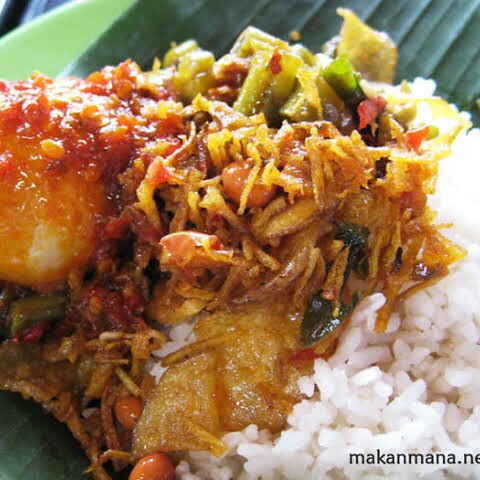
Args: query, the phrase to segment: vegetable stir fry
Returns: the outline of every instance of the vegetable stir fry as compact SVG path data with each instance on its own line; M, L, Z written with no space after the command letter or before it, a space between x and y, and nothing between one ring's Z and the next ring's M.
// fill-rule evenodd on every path
M0 259L2 333L4 341L0 347L0 386L37 400L69 427L90 457L92 474L99 480L136 464L129 477L133 480L163 472L161 478L173 478L176 451L205 450L219 456L226 450L221 435L253 424L279 433L294 404L302 399L296 380L311 370L314 358L330 356L357 303L369 293L382 292L387 300L376 318L376 331L385 332L394 304L446 275L450 266L466 253L441 234L427 205L427 196L434 192L438 160L447 155L453 139L470 124L455 109L439 98L419 98L410 94L408 84L392 87L398 51L387 35L370 29L348 10L339 10L345 21L339 37L326 44L323 53L313 53L301 44L291 45L255 28L246 28L228 54L217 60L191 40L173 47L145 73L130 59L116 67L107 67L86 79L50 80L37 73L25 82L0 84L0 173L3 229L0 233L0 247L9 254ZM193 326L192 343L172 351L167 343L171 326L183 323ZM163 374L157 383L149 372L152 351L162 356ZM16 213L26 210L32 212L16 222Z

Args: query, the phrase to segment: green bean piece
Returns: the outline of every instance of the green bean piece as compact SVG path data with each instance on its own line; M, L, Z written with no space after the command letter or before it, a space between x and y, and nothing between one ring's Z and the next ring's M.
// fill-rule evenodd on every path
M205 93L212 84L212 69L215 59L212 53L200 49L188 52L182 56L178 64L177 71L173 77L172 81L177 91L183 100L190 101L199 93Z
M263 106L263 96L267 94L267 90L272 80L273 74L268 66L271 56L271 52L265 51L258 51L253 57L250 68L234 104L234 109L246 115L252 115L260 112Z
M321 75L321 73L331 60L322 54L317 54L310 57L303 67L300 68L297 74L297 80L295 90L287 101L280 110L282 116L294 122L323 120L323 104L328 103L341 104L343 107L343 102L328 85ZM325 85L329 91L325 92ZM332 99L332 95L337 97ZM292 49L297 46L296 44Z
M296 88L287 101L280 110L281 115L293 122L314 121L323 119L323 112L321 98L319 94L318 82L319 70L314 70L309 67L303 67L298 70L297 77Z
M163 67L167 68L176 65L180 60L184 56L188 53L199 49L197 42L193 40L188 40L180 44L172 46L166 53L163 60Z
M288 43L265 32L254 27L249 26L238 37L231 49L231 53L243 58L251 56L260 50L266 50L276 47L280 49L287 50L289 47Z
M354 113L356 113L356 109L361 102L366 98L359 84L359 76L353 69L352 65L345 54L343 54L334 60L323 70L322 75L327 82L343 100L348 108Z
M309 102L301 85L299 84L287 101L280 110L280 114L292 122L313 121L317 119L318 115L317 109Z
M270 63L275 51L271 49L256 52L253 57L251 67L239 93L236 101L234 105L234 109L246 115L253 115L262 112L265 114L269 122L276 122L279 118L279 108L288 98L293 90L295 83L296 75L303 62L298 56L286 51L277 51L281 55L280 62L280 71L273 74Z
M281 54L281 70L278 74L274 74L270 85L271 95L266 98L263 110L268 120L274 122L279 120L279 110L291 94L294 88L297 73L303 62L299 57L289 52L285 52Z
M9 309L7 317L7 336L13 336L19 332L35 325L43 321L52 322L58 320L63 316L66 299L63 294L52 294L48 295L41 295L22 298L12 302Z

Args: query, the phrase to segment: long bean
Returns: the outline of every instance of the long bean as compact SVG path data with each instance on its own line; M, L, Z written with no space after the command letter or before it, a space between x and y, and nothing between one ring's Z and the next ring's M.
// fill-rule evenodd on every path
M298 56L288 52L274 49L256 51L252 59L252 64L234 105L235 109L246 115L252 115L263 112L269 121L273 122L278 120L278 111L280 107L288 98L293 90L297 72L303 62ZM271 62L274 55L279 55L279 71L276 70L271 67Z
M215 61L213 54L204 50L198 49L186 53L180 58L177 71L173 78L173 83L183 100L191 101L197 94L205 93L211 85L212 81L212 75L211 71Z
M200 49L196 41L194 40L188 40L178 45L174 45L165 53L163 61L163 67L167 68L176 65L180 60L185 55L190 52L195 51Z
M64 312L66 297L62 294L52 294L48 295L38 295L19 299L12 302L8 311L6 324L7 326L6 332L7 336L12 336L25 329L33 326L43 321L53 322L61 318Z
M308 68L301 68L297 75L297 85L294 91L287 101L280 110L281 115L294 122L321 120L323 117L321 100L317 85L319 72Z
M366 98L359 84L359 76L354 70L352 65L345 54L343 54L331 62L323 71L322 76L327 82L336 92L342 99L350 110L354 112L360 103Z
M280 39L270 35L263 31L251 26L245 29L240 35L231 49L231 53L232 53L241 57L247 57L251 56L260 50L270 50L274 48L280 48L278 49L286 50L290 48L287 42L283 41Z

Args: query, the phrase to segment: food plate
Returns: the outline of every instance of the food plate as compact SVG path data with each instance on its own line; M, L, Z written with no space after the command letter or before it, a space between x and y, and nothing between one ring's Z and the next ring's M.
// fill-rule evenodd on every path
M12 80L19 80L25 78L34 70L38 70L48 75L53 76L57 75L63 67L82 51L110 25L114 20L132 4L133 0L77 0L52 11L17 29L0 39L0 77Z

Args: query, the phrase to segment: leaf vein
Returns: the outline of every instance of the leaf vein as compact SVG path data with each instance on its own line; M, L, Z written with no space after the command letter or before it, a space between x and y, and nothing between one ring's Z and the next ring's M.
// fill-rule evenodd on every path
M420 9L416 9L416 13L415 16L409 18L406 20L410 20L410 18L413 18L413 21L407 23L407 29L403 30L401 34L397 40L397 44L400 46L403 42L405 38L409 35L419 22L425 10L430 6L431 0L427 0Z

